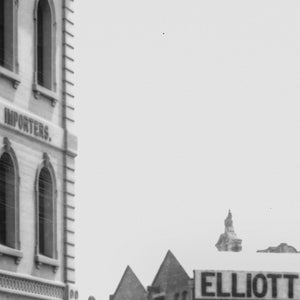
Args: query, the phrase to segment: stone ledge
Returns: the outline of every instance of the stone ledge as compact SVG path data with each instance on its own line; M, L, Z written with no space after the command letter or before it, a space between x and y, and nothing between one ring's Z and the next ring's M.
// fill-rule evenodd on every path
M53 271L56 272L59 266L59 263L57 259L48 257L40 254L36 254L35 259L37 266L38 270L41 266L42 265L46 265L51 266L53 267Z
M10 256L14 258L15 258L16 265L17 263L18 265L20 261L23 256L23 254L21 250L16 249L8 247L4 245L0 245L0 255L5 255Z
M21 81L20 78L20 76L14 72L8 69L1 66L0 67L0 76L4 77L10 81L12 82L14 88L17 89Z
M57 101L58 101L58 96L55 92L44 87L35 83L34 85L33 83L33 87L34 97L37 99L39 99L41 95L42 96L47 99L50 100L51 104L53 107L55 106Z

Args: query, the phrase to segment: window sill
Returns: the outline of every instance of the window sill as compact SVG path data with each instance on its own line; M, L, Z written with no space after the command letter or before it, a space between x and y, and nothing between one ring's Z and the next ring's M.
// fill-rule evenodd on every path
M17 88L21 81L20 80L20 76L12 71L1 66L0 67L0 76L4 77L12 82L14 88L17 89Z
M15 263L18 264L19 264L21 259L22 259L23 255L22 251L17 249L11 248L4 245L0 245L0 255L5 255L10 256L14 258L15 258Z
M42 96L46 98L51 101L51 105L54 107L55 106L57 101L58 101L58 96L55 92L44 87L35 83L34 85L33 83L33 87L34 97L37 99L39 99L40 96Z
M52 266L53 268L53 269L54 274L57 270L59 266L59 263L57 259L51 258L40 254L36 254L35 259L37 266L38 270L43 264L45 265Z
M160 292L160 293L152 295L153 299L162 298L164 298L166 294L164 293L166 292Z

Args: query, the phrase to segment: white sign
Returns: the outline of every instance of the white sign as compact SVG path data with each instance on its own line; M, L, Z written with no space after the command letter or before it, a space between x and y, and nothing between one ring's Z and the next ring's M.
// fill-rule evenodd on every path
M197 270L194 273L194 289L195 299L300 299L300 273L270 272L223 271L209 270L203 271Z

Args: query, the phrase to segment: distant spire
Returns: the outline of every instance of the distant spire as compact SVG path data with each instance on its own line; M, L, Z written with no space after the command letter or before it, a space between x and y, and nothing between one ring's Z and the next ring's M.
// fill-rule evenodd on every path
M217 247L218 251L227 251L238 252L242 250L242 240L238 238L234 230L232 216L231 210L229 210L228 214L224 222L225 226L225 233L221 234L217 243L215 246Z
M228 214L224 222L225 226L225 229L231 227L233 228L232 214L230 209L228 213Z

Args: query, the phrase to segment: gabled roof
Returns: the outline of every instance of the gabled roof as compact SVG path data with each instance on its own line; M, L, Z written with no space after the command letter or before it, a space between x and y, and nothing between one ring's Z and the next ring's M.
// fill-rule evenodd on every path
M135 274L129 266L128 265L115 292L114 295L112 295L111 299L116 300L146 300L146 291L145 289Z
M189 282L190 278L179 262L169 249L152 283L152 287L159 287L160 291L168 293L168 291L173 291L181 288L188 287Z

